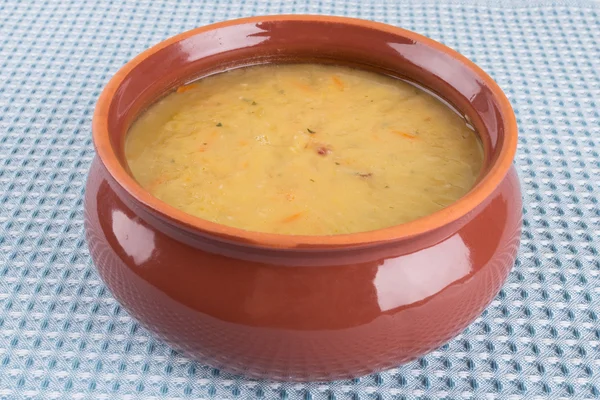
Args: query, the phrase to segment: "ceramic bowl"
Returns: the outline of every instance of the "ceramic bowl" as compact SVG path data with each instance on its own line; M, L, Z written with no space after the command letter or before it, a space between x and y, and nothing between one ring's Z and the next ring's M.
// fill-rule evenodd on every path
M101 94L93 118L93 138L97 154L90 169L85 196L85 227L91 255L103 281L123 307L145 327L191 358L225 370L253 377L290 380L326 380L353 377L392 367L420 357L456 336L484 310L498 292L513 265L519 244L522 215L521 195L517 175L512 164L517 145L517 128L514 114L504 93L486 73L460 54L435 41L409 31L384 24L348 18L297 15L254 17L209 25L177 35L140 54L118 71ZM150 104L180 85L200 77L233 68L257 64L293 62L335 63L371 70L411 80L432 90L466 116L481 136L485 154L484 169L475 187L456 203L429 216L401 225L369 232L328 236L299 236L258 233L215 224L187 214L152 197L131 177L124 156L124 138L131 123Z

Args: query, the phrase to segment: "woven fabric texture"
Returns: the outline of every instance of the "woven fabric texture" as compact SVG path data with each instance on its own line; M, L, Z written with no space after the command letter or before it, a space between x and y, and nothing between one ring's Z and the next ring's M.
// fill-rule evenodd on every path
M198 399L439 399L600 398L600 182L600 6L595 2L505 1L404 2L367 0L334 1L236 0L158 1L0 0L0 399ZM504 89L515 109L521 133L516 161L523 187L525 215L522 245L518 261L504 288L484 314L456 339L418 361L380 373L349 381L297 384L248 380L189 360L150 335L119 306L102 284L90 260L83 232L82 198L87 171L94 154L91 138L91 118L97 96L112 74L142 50L174 34L215 21L251 15L278 13L325 13L371 19L409 28L453 47L483 67Z

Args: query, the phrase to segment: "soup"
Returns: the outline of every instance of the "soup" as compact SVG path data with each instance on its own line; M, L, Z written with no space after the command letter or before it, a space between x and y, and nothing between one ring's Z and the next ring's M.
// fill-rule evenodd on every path
M153 105L138 118L129 131L125 147L126 158L134 178L155 197L192 215L218 223L253 231L302 235L331 235L373 230L408 222L435 212L454 202L471 189L482 167L483 153L479 138L462 117L437 98L408 82L375 73L345 67L311 64L254 66L217 74L179 88Z

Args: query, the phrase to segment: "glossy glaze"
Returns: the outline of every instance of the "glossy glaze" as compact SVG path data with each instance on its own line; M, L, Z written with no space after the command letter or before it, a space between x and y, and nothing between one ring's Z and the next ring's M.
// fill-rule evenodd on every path
M322 380L355 376L397 365L424 354L453 337L481 313L501 287L514 261L519 241L521 221L521 199L517 176L511 164L516 146L516 124L510 105L492 80L470 62L449 49L413 33L376 23L332 17L278 16L231 21L191 31L171 39L137 57L113 78L100 98L94 117L94 140L98 153L91 169L86 190L86 232L92 256L100 274L114 295L135 318L173 345L200 361L250 376L298 380ZM146 194L127 173L123 158L123 137L135 115L167 90L191 79L237 65L301 60L343 63L403 76L428 86L467 114L482 135L486 153L486 164L478 185L455 205L409 224L372 232L316 238L253 233L218 225L185 215Z

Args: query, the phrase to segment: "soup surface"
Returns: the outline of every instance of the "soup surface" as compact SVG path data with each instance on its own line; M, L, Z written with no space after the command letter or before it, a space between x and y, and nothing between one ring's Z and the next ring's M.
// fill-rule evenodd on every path
M464 195L473 185L482 166L483 154L479 138L460 116L437 98L404 81L370 72L343 67L311 64L248 67L214 75L180 88L153 105L132 125L126 141L126 157L134 177L142 186L159 199L188 213L211 221L248 230L283 234L328 235L374 230L407 222L440 210Z

